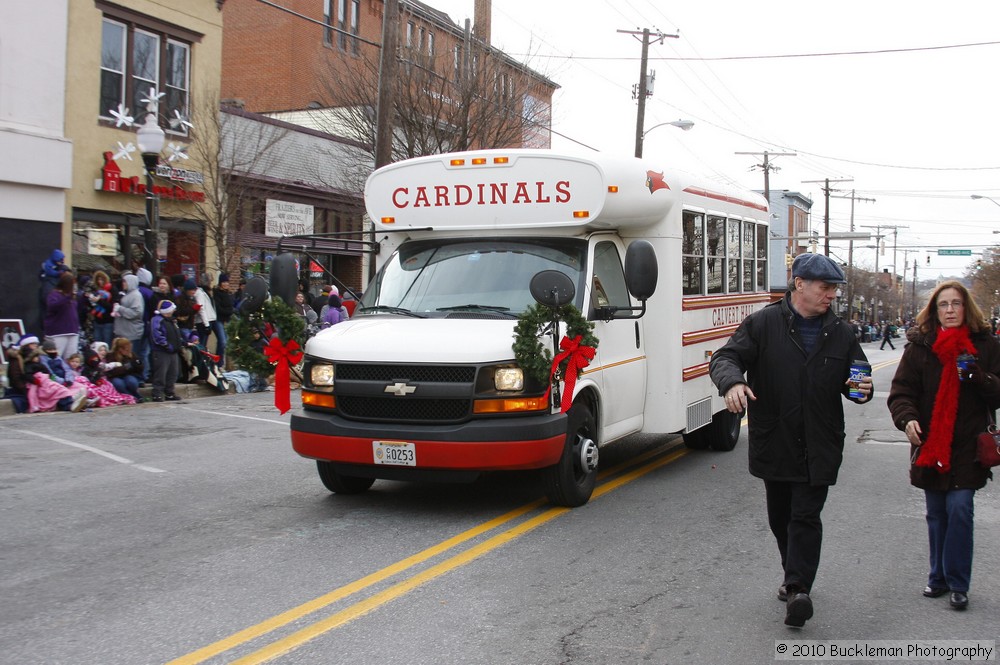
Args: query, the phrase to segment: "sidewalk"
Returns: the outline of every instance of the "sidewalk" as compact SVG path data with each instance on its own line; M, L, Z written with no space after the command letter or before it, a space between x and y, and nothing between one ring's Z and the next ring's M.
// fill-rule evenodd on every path
M207 397L218 396L222 394L217 390L209 385L201 384L185 384L177 383L175 386L175 394L183 400ZM14 409L13 404L10 399L0 399L0 417L12 416L17 415ZM140 394L144 397L150 397L152 392L152 387L148 385L140 389ZM235 389L231 384L230 389L230 393L235 393ZM34 414L20 414L25 416Z

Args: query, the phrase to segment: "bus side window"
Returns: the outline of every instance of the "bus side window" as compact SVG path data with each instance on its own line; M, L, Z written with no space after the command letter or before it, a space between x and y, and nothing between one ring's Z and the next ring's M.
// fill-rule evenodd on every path
M627 307L632 306L625 281L621 258L615 244L609 241L602 241L595 246L594 255L594 274L591 294L592 312L593 317L593 308L610 306Z

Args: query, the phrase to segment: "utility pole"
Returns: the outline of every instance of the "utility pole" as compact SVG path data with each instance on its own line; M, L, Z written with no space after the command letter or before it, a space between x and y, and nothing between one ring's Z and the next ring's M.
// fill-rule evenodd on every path
M662 44L665 38L679 38L679 34L668 35L658 31L654 36L647 27L641 31L617 30L618 33L629 34L636 36L641 35L641 41L642 45L641 52L640 77L637 89L633 94L638 100L638 104L635 143L635 157L642 158L644 127L645 105L647 97L652 95L649 85L650 78L647 74L648 52L651 38L657 40Z
M895 272L898 268L895 264L896 258L896 241L898 238L898 228L908 228L907 226L885 225L861 225L867 228L874 228L876 231L875 235L876 241L876 262L875 266L876 280L876 297L875 324L879 323L877 306L878 300L877 295L878 291L879 269L879 256L882 250L881 241L884 236L880 233L884 229L894 231L894 259L892 280L893 282L893 289L895 292Z
M830 249L829 244L829 236L830 232L829 221L829 206L830 192L835 190L831 190L830 183L853 182L853 179L833 179L825 178L824 180L802 181L804 183L824 183L823 189L825 197L824 233L826 237L825 246L825 255L829 256Z
M853 269L853 248L854 242L852 239L849 244L848 266L850 271L848 286L848 311L849 319L851 319L854 305L854 290ZM876 199L861 197L857 197L853 188L849 197L845 196L833 196L832 198L851 198L850 225L850 232L854 233L855 207L855 201L864 201L874 203Z
M764 174L764 195L770 208L770 198L769 175L770 171L777 172L780 168L773 165L769 162L769 157L788 156L797 156L797 153L789 152L770 153L767 151L762 152L735 152L736 155L743 155L762 156L762 163L754 165L751 169L759 168L763 170Z

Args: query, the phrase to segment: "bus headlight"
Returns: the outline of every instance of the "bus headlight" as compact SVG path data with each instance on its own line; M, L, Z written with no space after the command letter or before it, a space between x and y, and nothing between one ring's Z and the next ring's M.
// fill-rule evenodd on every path
M335 374L335 370L333 364L313 364L310 369L310 375L311 385L319 387L330 387L334 386Z
M512 367L506 368L499 368L495 370L494 377L494 382L496 390L501 391L520 391L524 389L524 377L522 368Z

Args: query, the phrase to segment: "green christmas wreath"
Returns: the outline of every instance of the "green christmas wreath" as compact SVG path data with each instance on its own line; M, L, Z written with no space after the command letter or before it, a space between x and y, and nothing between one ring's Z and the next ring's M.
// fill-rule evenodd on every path
M255 333L263 330L265 325L269 323L275 328L281 341L285 343L293 339L304 347L305 322L291 307L279 298L271 298L264 303L260 310L249 315L241 314L234 317L226 324L226 332L228 337L227 354L237 368L263 377L271 374L275 369L261 351L254 347ZM262 344L267 344L268 340L264 339Z
M515 340L512 346L516 360L527 375L546 385L548 385L553 358L552 350L543 345L539 337L555 317L566 324L566 334L571 340L579 335L583 345L597 348L599 341L593 334L594 323L586 320L578 308L571 304L557 308L536 304L528 308L519 319L514 332ZM563 359L558 369L559 378L564 374L568 359Z

